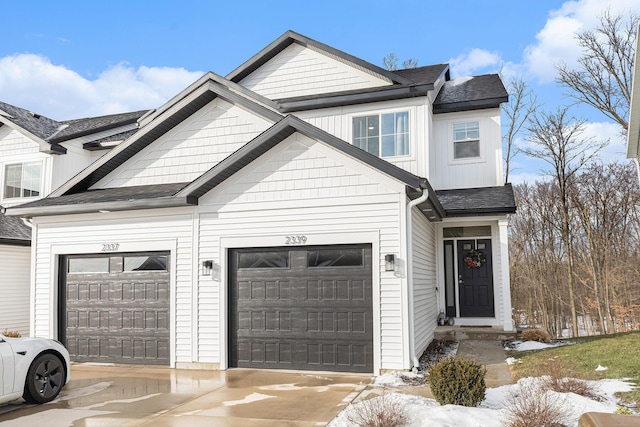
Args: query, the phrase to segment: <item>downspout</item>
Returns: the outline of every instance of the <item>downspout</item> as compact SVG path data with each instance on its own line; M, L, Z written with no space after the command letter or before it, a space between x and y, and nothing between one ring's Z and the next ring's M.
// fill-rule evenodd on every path
M406 220L407 222L407 235L406 239L407 243L407 261L406 259L407 269L408 301L409 331L409 345L412 359L415 368L419 367L420 363L416 353L414 332L415 334L414 303L413 270L413 255L412 236L413 232L412 225L412 208L428 200L428 192L421 188L422 192L421 196L409 202L407 206Z

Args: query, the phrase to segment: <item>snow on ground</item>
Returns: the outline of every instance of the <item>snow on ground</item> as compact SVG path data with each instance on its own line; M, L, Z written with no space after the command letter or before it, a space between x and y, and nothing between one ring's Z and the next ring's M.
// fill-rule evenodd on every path
M481 403L480 407L472 408L454 405L440 406L435 400L401 393L391 393L371 399L384 399L404 410L408 418L408 427L448 427L463 426L486 427L503 427L507 418L507 413L505 406L514 393L526 392L538 386L542 378L535 378L523 378L516 384L507 385L496 388L487 389L485 401ZM569 426L577 426L578 419L583 412L593 411L613 413L617 410L616 398L613 393L631 390L633 386L627 382L615 380L590 381L601 401L597 401L571 393L558 393L551 391L553 401L561 403L566 410L570 420ZM360 402L350 405L337 416L328 426L333 427L353 427L348 418L364 404Z
M509 346L506 350L524 351L538 350L573 344L574 343L564 341L562 342L547 343L543 343L535 341L524 341L526 342L518 341L512 341Z

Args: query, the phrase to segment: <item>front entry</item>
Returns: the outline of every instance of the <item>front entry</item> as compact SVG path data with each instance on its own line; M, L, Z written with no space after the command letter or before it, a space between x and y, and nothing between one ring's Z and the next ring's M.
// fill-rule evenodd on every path
M457 240L458 277L459 303L460 317L495 317L494 303L491 240L486 239Z

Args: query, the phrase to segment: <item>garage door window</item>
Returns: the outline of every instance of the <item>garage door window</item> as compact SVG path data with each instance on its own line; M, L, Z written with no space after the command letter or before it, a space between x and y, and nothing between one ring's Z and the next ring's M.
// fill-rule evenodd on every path
M167 271L167 256L124 256L124 272L147 271Z
M307 252L307 266L312 268L317 267L360 267L364 265L363 262L364 256L363 249L320 249Z
M261 251L259 252L243 252L238 254L238 267L242 269L289 268L290 263L289 258L289 251Z
M73 258L68 260L68 273L109 273L109 257L101 257L99 258Z

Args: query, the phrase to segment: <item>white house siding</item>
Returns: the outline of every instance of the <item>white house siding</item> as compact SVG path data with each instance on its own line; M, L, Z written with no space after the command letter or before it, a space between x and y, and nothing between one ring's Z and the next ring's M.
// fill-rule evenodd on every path
M39 145L25 136L8 126L0 126L0 159L4 159L6 157L15 157L33 154L39 152Z
M31 248L29 247L6 245L0 245L0 276L2 279L0 282L0 331L18 331L24 336L28 336L30 321L29 323L30 311L29 307L30 285L30 272Z
M34 333L38 336L56 336L57 315L54 304L57 293L57 255L102 253L103 243L116 243L120 246L118 252L129 252L167 250L167 241L172 248L172 260L175 259L175 265L170 265L172 280L171 296L175 302L175 316L171 325L172 333L175 332L175 357L177 362L192 362L191 352L192 304L192 223L193 215L191 208L176 210L172 209L101 214L92 214L36 219L38 230L36 248L34 318Z
M87 167L97 159L96 155L104 155L107 151L88 151L83 149L81 145L64 143L65 148L67 148L67 153L63 155L55 155L51 156L52 167L53 171L51 182L51 191L53 191Z
M426 348L433 338L433 333L436 327L438 311L436 289L437 285L436 237L435 226L426 219L415 207L412 214L413 280L413 288L415 349L418 357Z
M503 181L502 164L502 146L499 108L466 112L437 114L433 116L434 137L430 139L430 172L428 178L435 189L450 189L483 187L501 185ZM480 158L459 160L453 160L453 140L452 127L455 122L479 121L480 130Z
M410 141L409 154L405 156L384 157L385 160L405 170L417 175L426 177L428 173L428 146L423 141L427 141L430 131L429 109L427 97L418 97L418 98L389 101L316 110L296 112L296 116L321 129L351 144L353 140L353 130L352 125L354 117L401 111L409 111Z
M380 319L378 338L381 348L373 352L381 355L381 368L386 369L407 369L403 365L404 347L401 302L401 279L390 272L384 272L384 253L400 253L400 214L402 205L405 201L404 186L365 165L345 156L322 144L295 133L264 155L259 160L200 199L200 248L199 261L212 260L225 271L224 239L245 238L244 246L284 246L286 235L306 235L308 245L337 243L347 235L364 236L361 241L349 243L373 243L374 247L379 246L378 259L374 264L374 301L380 300L378 311L374 306L374 324ZM199 306L199 325L200 361L220 363L224 330L218 319L226 319L224 298L220 298L221 287L227 286L224 274L219 283L207 276L200 277ZM371 234L376 236L377 241L371 241Z
M241 85L271 99L277 99L375 87L384 86L392 84L385 79L375 76L316 51L293 43L240 82Z
M191 182L269 127L273 124L239 107L217 98L153 143L135 155L107 177L95 185L94 188L107 188L127 186L184 182Z

